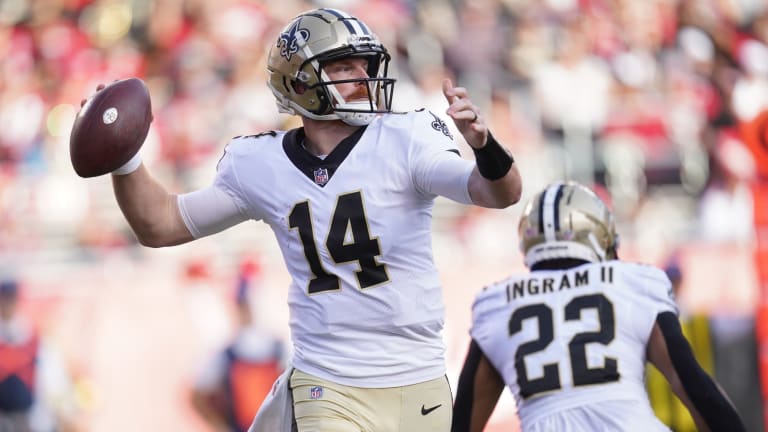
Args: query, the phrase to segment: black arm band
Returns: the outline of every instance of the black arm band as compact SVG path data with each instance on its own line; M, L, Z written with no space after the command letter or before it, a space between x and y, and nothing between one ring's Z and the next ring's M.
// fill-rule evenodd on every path
M472 340L458 382L458 389L454 405L454 409L452 427L452 432L460 432L469 430L473 405L475 376L477 372L482 353L476 341Z
M477 167L481 175L485 178L491 180L497 180L505 176L509 171L514 161L510 153L497 142L490 132L488 133L486 145L480 149L472 148L475 155Z
M691 401L712 431L747 431L739 415L720 390L715 384L714 380L702 369L695 358L690 346L684 336L677 316L671 312L663 312L657 316L656 322L663 335L673 367L677 373L682 385Z

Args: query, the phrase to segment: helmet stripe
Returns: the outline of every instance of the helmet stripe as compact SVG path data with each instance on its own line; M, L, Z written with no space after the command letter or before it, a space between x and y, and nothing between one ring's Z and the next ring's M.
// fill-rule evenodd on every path
M360 20L356 20L355 22L359 25L363 34L367 35L371 35L372 33L368 27L364 22Z
M542 224L546 242L556 241L556 233L559 227L558 217L559 213L557 210L560 198L562 197L562 190L564 186L562 183L559 183L547 188L542 199Z
M343 20L345 24L348 28L350 27L354 28L350 32L357 35L358 34L369 35L369 32L359 20L353 18L351 19Z
M564 192L565 186L564 184L560 184L557 190L556 195L554 199L554 228L555 232L559 232L561 227L560 226L560 208L559 204L561 199Z
M359 21L354 17L350 15L335 9L329 8L322 8L321 10L325 11L337 17L346 27L350 33L354 35L361 34L368 34L368 32L361 28L361 27L358 23Z
M339 10L331 8L322 8L319 10L325 11L341 19L347 18L351 18L351 15Z
M540 234L544 234L544 204L545 200L546 190L541 194L538 204L538 230Z

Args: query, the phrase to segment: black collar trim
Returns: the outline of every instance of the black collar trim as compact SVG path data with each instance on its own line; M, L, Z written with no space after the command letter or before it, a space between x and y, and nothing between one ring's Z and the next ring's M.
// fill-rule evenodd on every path
M329 182L333 175L360 139L368 126L363 126L349 136L342 140L326 158L322 159L312 154L304 148L302 144L305 139L305 133L303 127L290 130L285 135L283 139L283 149L293 165L318 186L323 187Z

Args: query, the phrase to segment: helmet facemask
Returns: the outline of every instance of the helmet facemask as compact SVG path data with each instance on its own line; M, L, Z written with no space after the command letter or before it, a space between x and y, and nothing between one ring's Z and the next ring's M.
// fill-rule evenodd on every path
M371 55L352 55L330 60L324 60L320 62L320 81L311 88L323 88L332 110L345 123L356 126L368 124L379 114L391 112L392 97L395 80L387 77L387 73L390 59L388 53L380 53ZM362 57L368 61L367 72L368 78L336 80L331 80L324 70L325 64L340 59ZM363 83L357 87L358 91L349 96L351 100L347 101L338 90L336 84Z

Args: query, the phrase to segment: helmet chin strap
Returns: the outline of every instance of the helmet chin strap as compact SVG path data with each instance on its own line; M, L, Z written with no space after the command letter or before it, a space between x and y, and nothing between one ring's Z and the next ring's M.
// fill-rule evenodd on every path
M376 113L356 112L340 112L336 111L335 114L345 123L352 126L362 126L370 124L373 121L377 114ZM365 109L370 107L369 102L360 101L358 102L352 102L343 104L339 104L336 106L343 106L343 108L360 109Z

